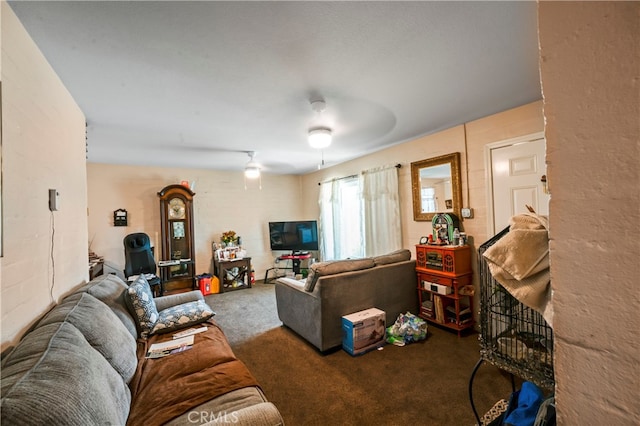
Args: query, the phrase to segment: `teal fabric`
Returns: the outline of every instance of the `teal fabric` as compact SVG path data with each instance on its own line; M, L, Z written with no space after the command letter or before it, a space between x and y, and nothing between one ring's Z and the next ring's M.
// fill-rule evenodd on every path
M182 304L160 311L158 320L149 334L165 333L203 322L214 316L215 312L209 307L207 303L202 300Z
M81 332L89 344L101 354L123 378L128 384L133 376L137 365L136 346L135 340L113 312L102 302L87 293L78 293L65 298L60 304L56 306L40 321L39 326L65 321L71 324Z
M1 376L0 424L8 425L124 425L128 416L131 399L129 388L121 377L98 351L91 347L83 335L72 324L57 322L40 326L25 336L12 353L2 361Z
M136 322L141 337L146 339L158 320L159 314L155 304L152 292L146 279L141 275L126 291L127 299L130 307L130 311Z

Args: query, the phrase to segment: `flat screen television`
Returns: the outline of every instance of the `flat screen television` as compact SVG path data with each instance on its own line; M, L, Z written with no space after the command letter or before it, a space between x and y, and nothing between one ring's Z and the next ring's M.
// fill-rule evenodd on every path
M284 221L282 222L269 222L269 226L270 246L271 250L280 250L296 252L315 250L319 250L318 239L317 221Z

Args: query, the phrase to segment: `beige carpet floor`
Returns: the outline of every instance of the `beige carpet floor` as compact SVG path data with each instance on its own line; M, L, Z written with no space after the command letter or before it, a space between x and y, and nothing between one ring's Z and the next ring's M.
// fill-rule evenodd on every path
M257 283L252 288L207 296L207 300L216 312L215 319L225 332L237 357L245 363L261 385L269 400L278 407L287 425L472 425L476 423L468 396L469 377L479 357L478 334L471 333L459 338L456 333L430 325L427 340L402 347L387 345L382 349L354 357L340 349L323 355L295 333L282 325L277 316L274 284ZM481 415L490 409L497 400L508 397L511 391L510 376L485 362L476 375L473 386L475 406Z

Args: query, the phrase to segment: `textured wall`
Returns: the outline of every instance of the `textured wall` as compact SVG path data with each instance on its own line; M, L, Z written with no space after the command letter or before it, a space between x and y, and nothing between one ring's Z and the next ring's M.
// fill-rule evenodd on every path
M554 309L556 389L559 425L640 425L640 405L638 401L640 385L640 350L638 334L640 291L638 286L640 245L640 148L639 141L640 93L638 85L640 78L640 2L539 2L539 32L549 181L551 192L550 217L551 255L550 259Z
M3 257L0 261L2 274L0 282L2 349L15 342L32 321L62 295L88 278L85 146L85 120L83 114L6 3L0 3L2 13L2 71L2 135ZM58 189L60 196L60 210L51 214L48 208L48 188Z
M89 197L89 237L92 242L91 249L99 255L104 256L108 271L123 276L124 260L123 238L129 233L146 232L160 252L160 216L157 192L168 185L180 183L183 179L194 183L194 222L196 261L196 274L210 272L212 242L219 242L222 232L233 230L242 237L242 244L252 258L252 265L256 272L256 279L263 279L265 270L273 265L274 256L282 253L269 251L268 221L294 220L309 219L301 214L299 176L263 175L261 191L255 181L248 181L246 190L243 173L210 170L110 165L90 163L87 166ZM113 211L120 208L127 209L130 224L126 227L113 227Z

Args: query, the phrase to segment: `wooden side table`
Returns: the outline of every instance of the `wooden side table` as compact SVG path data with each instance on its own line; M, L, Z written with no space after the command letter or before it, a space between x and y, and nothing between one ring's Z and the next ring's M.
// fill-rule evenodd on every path
M104 272L104 261L102 260L97 260L99 261L90 262L89 265L89 279L92 280L96 277L102 275Z
M214 273L218 278L220 282L220 293L248 288L251 288L251 257L245 257L241 259L237 259L219 260L214 257Z

